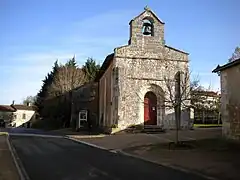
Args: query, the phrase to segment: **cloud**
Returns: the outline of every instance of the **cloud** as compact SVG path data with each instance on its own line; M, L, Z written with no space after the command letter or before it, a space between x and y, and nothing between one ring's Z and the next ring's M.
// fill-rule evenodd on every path
M87 18L77 22L75 22L71 25L69 35L61 38L61 43L67 44L76 45L76 47L85 48L83 49L87 51L83 53L90 53L90 56L97 54L101 51L105 53L104 57L107 55L104 51L108 50L112 50L116 47L121 46L127 44L129 37L129 24L128 24L132 17L136 15L137 11L133 10L118 10L116 11L110 11Z
M79 35L79 30L81 30L81 33L92 35L105 36L110 36L118 34L118 35L123 33L127 31L128 32L129 23L131 19L139 13L138 11L134 10L129 10L125 9L127 10L111 10L104 13L93 16L74 23L72 28L76 29L75 33ZM118 27L122 27L119 30Z
M2 87L5 87L5 89L1 88L1 104L10 104L14 99L17 103L21 103L23 98L29 95L36 95L41 86L42 82L41 82L44 78L47 73L51 70L53 63L57 58L62 62L64 62L73 56L72 54L62 54L59 56L55 54L49 53L51 54L45 53L30 53L29 55L27 54L19 55L11 59L11 62L14 62L14 64L8 64L0 67L0 70L2 77L0 78Z
M23 46L5 47L7 60L0 67L1 76L0 77L1 85L6 88L1 88L0 92L1 94L0 104L9 104L14 100L18 103L22 102L23 98L30 95L35 95L41 87L42 81L47 73L51 70L54 62L57 58L62 63L64 63L75 54L77 60L80 65L83 64L87 57L92 57L102 62L108 54L112 52L115 47L126 44L129 36L129 27L128 22L138 13L131 10L120 10L116 11L111 11L91 17L86 18L72 24L65 22L66 26L60 29L66 28L59 34L57 34L53 37L51 32L55 32L49 27L39 28L45 36L49 36L49 42L44 42L47 44L29 44L27 48ZM9 58L9 54L7 51L11 52L11 56ZM50 43L52 40L57 44Z

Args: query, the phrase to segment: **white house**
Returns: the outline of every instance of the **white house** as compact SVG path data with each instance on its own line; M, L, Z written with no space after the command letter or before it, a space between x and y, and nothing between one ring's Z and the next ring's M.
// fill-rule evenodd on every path
M13 112L13 118L11 124L12 127L20 127L18 126L30 127L31 125L31 121L37 118L36 110L35 106L29 105L31 104L25 105L18 105L12 104L11 107L13 107L15 110L15 112Z

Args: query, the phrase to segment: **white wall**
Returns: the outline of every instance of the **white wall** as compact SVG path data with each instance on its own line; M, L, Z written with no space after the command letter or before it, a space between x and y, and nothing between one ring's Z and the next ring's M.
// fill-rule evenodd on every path
M14 127L18 127L25 123L29 121L33 118L35 118L35 111L27 110L17 110L17 111L13 113L15 117L14 116L12 124L16 123L16 126ZM23 114L25 114L25 119L23 118Z

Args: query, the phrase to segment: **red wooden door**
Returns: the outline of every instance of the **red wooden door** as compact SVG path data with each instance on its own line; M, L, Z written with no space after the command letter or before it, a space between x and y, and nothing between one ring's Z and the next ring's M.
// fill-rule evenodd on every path
M152 92L147 92L144 98L144 125L157 125L157 99L156 95Z

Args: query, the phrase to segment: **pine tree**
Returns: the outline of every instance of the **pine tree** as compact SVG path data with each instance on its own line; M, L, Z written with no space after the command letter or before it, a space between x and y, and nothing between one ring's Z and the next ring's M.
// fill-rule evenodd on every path
M74 55L74 57L66 62L65 66L70 67L77 67L77 63L75 57Z
M54 66L52 67L52 71L45 76L45 80L44 78L42 86L41 88L37 95L36 99L35 104L38 108L38 112L39 112L41 116L42 114L42 110L44 106L44 101L48 98L50 98L52 94L50 92L51 86L53 82L55 74L57 73L57 71L59 68L58 60L57 59L54 63Z
M90 80L90 82L93 81L96 77L96 76L100 69L100 65L95 63L97 62L92 58L88 58L86 62L85 63L82 68L89 82Z

